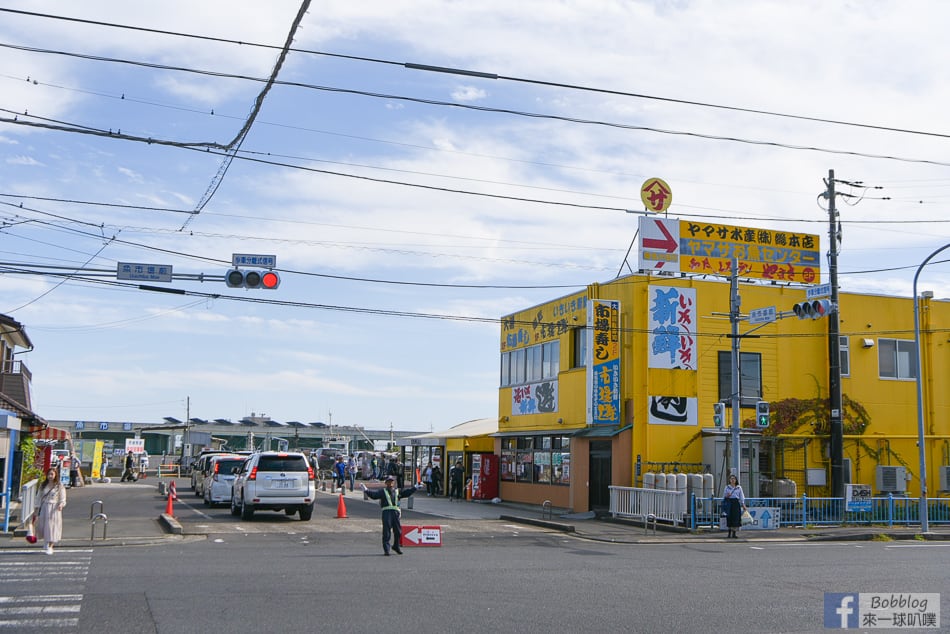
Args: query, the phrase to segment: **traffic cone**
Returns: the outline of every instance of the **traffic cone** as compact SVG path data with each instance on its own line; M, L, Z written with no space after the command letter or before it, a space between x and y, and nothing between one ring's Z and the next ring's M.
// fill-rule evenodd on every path
M341 491L339 498L336 517L339 519L343 519L347 518L346 507L343 494Z
M165 512L165 514L174 517L174 509L173 505L175 497L170 491L167 497L167 502Z

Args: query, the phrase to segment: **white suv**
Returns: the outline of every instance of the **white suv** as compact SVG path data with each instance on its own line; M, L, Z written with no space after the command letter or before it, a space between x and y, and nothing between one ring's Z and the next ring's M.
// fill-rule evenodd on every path
M300 520L309 521L312 516L315 493L314 473L304 453L267 451L253 454L248 458L234 478L231 494L231 515L240 515L243 520L250 520L256 510L283 510L288 515L299 513Z
M202 493L205 506L213 506L217 504L228 504L231 499L232 483L235 477L235 470L239 469L247 458L246 456L231 454L218 454L210 457L207 466L207 474L202 481Z

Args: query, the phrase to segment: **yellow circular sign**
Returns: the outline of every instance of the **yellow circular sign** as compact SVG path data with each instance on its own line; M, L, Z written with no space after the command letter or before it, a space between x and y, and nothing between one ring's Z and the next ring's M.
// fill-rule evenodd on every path
M668 184L660 178L650 178L645 181L641 187L641 198L647 210L657 213L664 212L670 205L672 201L672 191Z

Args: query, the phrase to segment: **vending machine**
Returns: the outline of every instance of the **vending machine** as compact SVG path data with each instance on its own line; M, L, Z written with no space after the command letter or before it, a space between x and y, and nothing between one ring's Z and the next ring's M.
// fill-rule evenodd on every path
M472 455L472 499L479 500L490 500L498 496L499 486L499 456L489 453L477 453Z

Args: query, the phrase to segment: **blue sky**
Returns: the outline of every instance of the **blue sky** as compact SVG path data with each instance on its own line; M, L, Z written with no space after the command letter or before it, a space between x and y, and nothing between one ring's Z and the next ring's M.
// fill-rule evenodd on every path
M592 0L459 3L429 0L314 3L297 30L292 50L222 180L215 179L225 160L201 144L227 144L238 134L273 68L300 4L235 1L143 3L0 0L0 7L73 19L0 12L0 311L24 323L36 349L21 356L32 372L34 409L45 418L145 422L186 416L238 419L253 412L282 421L317 421L426 431L497 413L499 317L617 276L637 226L640 184L659 176L674 188L670 216L819 234L827 251L827 214L819 197L828 172L866 187L838 186L843 235L839 261L841 291L909 296L915 267L950 239L946 208L950 171L945 110L950 86L942 42L950 8L939 2L601 2ZM275 254L283 281L276 291L229 289L220 281L234 253ZM181 295L143 291L114 279L118 261L172 265ZM921 277L921 288L950 297L950 266L934 262ZM404 62L499 75L498 79L411 69ZM112 138L80 133L78 129L113 130ZM125 137L151 138L176 144L144 144ZM138 30L77 22L106 21Z

